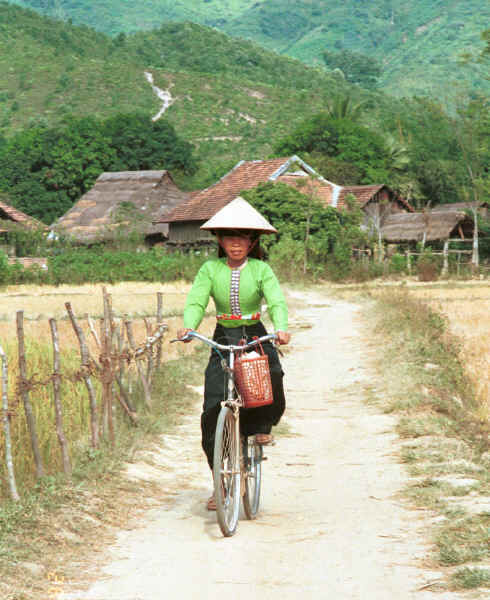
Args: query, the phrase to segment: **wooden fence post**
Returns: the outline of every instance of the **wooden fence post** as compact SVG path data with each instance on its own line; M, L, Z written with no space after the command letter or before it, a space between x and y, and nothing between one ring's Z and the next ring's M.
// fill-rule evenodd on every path
M113 414L113 392L112 388L113 382L111 353L112 355L112 333L113 329L112 320L112 310L110 298L105 287L102 288L103 294L104 314L102 332L102 353L101 357L102 367L103 404L108 426L109 433L111 444L115 446L115 438Z
M163 321L163 296L162 292L157 292L157 308L156 321L158 327ZM160 338L157 343L156 362L156 366L157 371L160 368L162 355L162 341Z
M56 320L52 317L49 321L51 331L53 347L53 392L55 412L55 418L56 430L61 451L64 474L71 479L72 471L66 438L64 434L61 400L61 380L60 357L59 340Z
M152 384L153 372L154 368L153 351L153 346L147 351L147 371L146 375L150 392L151 394ZM146 331L147 338L150 338L152 334L151 330L151 326L148 319L144 318L144 322Z
M44 476L45 472L39 447L35 418L32 410L32 406L29 397L27 378L27 372L25 352L25 346L23 322L23 311L17 311L16 315L17 325L18 349L19 373L19 383L20 395L23 402L26 419L31 440L31 445L36 468L36 475L39 479Z
M89 352L82 329L79 327L72 309L70 302L66 302L65 307L69 316L70 320L79 342L82 367L82 375L88 392L91 417L91 443L93 448L98 448L99 444L99 428L97 420L97 403L96 396L92 381L89 374L91 361Z
M2 373L1 377L2 383L2 416L4 432L5 446L5 458L7 470L7 474L11 499L14 501L19 501L20 497L17 489L12 454L12 448L10 428L10 416L8 404L8 362L6 354L0 345L0 354L2 365Z
M149 386L142 366L140 361L135 357L137 367L143 387L145 404L148 409L151 410L152 406L151 394ZM136 350L136 347L133 334L131 321L126 319L125 324L128 340L130 347L133 352Z

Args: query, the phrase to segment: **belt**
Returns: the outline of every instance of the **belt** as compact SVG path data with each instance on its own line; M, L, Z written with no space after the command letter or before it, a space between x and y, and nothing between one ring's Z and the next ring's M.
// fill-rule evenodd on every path
M248 320L259 321L261 316L259 312L247 315L242 315L226 314L220 313L216 315L217 321L226 320Z

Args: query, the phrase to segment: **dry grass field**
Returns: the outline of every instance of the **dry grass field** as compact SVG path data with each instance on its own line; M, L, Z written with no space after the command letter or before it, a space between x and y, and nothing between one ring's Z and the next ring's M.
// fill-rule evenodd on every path
M430 303L430 305L448 318L451 331L462 341L462 355L466 370L474 384L483 412L482 417L489 421L490 415L490 283L475 285L455 285L419 287L410 289L411 294Z
M92 357L96 360L101 352L90 330L87 315L91 317L97 333L103 311L102 286L72 286L49 287L17 286L6 289L0 295L0 343L8 357L8 384L9 409L14 412L11 421L14 464L19 484L28 485L33 483L33 465L27 428L17 391L18 365L16 311L23 310L26 349L27 375L35 384L30 393L39 441L45 464L49 466L48 473L53 474L60 471L61 465L54 427L54 415L52 385L49 378L52 373L53 357L49 317L57 318L61 353L63 412L64 426L70 446L84 444L87 439L89 428L89 413L86 389L83 383L75 379L80 367L79 345L65 309L65 302L69 301L89 344ZM156 327L157 292L163 293L163 318L168 327L162 348L162 363L195 351L195 344L169 344L169 340L175 338L177 328L181 326L181 314L189 284L174 284L168 285L127 283L106 287L111 296L117 321L127 315L132 322L136 346L142 344L147 336L145 319L153 331ZM3 465L0 469L0 497L6 493ZM206 318L202 328L204 333L210 333L211 319ZM100 383L94 381L99 403L101 394ZM133 362L130 378L136 380L137 372ZM3 436L0 436L0 455L4 457Z

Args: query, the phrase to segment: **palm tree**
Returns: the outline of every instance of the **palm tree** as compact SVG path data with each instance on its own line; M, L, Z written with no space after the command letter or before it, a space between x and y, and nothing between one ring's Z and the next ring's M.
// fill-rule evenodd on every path
M357 121L362 113L363 109L367 102L361 102L354 104L351 97L347 95L342 96L337 96L333 98L327 103L326 110L330 117L334 119L346 119L352 121Z

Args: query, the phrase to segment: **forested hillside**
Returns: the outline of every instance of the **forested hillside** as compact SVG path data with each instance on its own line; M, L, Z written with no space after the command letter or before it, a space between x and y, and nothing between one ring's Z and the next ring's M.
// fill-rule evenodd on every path
M167 24L151 31L111 37L89 28L47 18L8 3L0 1L0 192L4 200L49 223L64 212L93 182L102 170L169 168L178 185L186 189L201 189L215 181L240 160L261 159L298 153L328 179L343 184L387 183L417 206L452 201L488 194L488 173L484 167L490 163L488 98L463 96L451 116L436 98L398 100L379 91L351 84L342 77L274 53L248 41L237 40L209 27L193 24ZM161 105L144 74L150 71L157 86L170 92L172 103L162 119L152 122Z
M309 64L325 65L323 53L353 51L379 61L381 68L379 86L395 95L432 94L452 101L455 94L466 88L475 91L489 88L488 75L481 65L473 65L464 70L456 68L463 54L478 52L482 47L481 32L490 23L490 4L485 0L358 0L339 2L335 0L299 0L292 2L284 0L136 0L130 3L122 0L17 0L17 3L63 19L72 19L74 23L83 23L110 34L152 29L168 21L189 21L216 27L232 35L250 39L276 51L299 59Z

